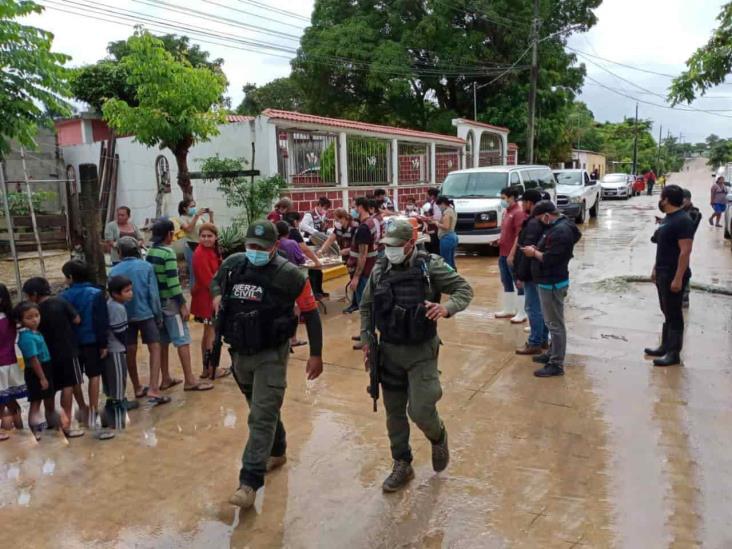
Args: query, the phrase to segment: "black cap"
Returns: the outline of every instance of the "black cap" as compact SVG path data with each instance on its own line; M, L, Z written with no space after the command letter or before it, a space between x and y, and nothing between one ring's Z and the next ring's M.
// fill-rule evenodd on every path
M165 240L168 234L176 229L173 222L166 218L160 219L155 222L152 227L152 235L151 239L153 243L159 243Z
M533 216L541 215L547 213L553 213L557 212L556 205L550 200L542 200L535 205L532 212Z
M258 220L251 224L247 229L245 240L245 244L253 243L265 249L269 249L274 246L278 239L278 233L277 229L273 223L267 220Z
M692 196L692 195L689 189L683 189L683 195L685 199L691 200Z

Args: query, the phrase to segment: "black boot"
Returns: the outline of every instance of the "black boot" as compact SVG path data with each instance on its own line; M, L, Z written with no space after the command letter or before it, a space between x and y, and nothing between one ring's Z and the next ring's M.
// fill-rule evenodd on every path
M644 348L645 355L655 357L662 357L667 354L668 338L668 324L664 322L662 330L662 337L661 344L656 348Z
M668 351L663 357L657 358L653 361L654 365L661 367L679 365L681 364L680 356L683 340L683 330L676 330L668 329Z

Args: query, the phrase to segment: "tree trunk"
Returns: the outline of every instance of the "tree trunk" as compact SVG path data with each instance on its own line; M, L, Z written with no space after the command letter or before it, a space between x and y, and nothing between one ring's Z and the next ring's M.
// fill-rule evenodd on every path
M188 152L193 143L192 137L188 137L179 142L174 147L170 147L175 157L178 170L178 176L177 180L183 194L183 199L188 200L193 199L193 190L188 168L187 161Z

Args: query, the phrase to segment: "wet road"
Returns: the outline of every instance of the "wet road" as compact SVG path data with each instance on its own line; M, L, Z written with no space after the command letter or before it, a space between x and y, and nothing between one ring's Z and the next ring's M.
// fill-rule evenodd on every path
M240 455L247 434L245 402L231 378L220 381L212 393L190 394L173 388L171 405L130 413L132 425L114 441L99 442L87 437L68 442L54 433L37 444L26 431L0 444L0 532L17 547L371 547L712 547L732 547L732 363L732 298L692 292L683 368L655 369L642 357L643 346L655 343L661 320L653 287L648 284L601 284L600 280L619 275L648 275L653 261L652 233L657 197L643 197L624 202L605 202L599 219L588 222L574 260L568 312L569 335L567 376L543 381L532 377L532 363L512 352L526 338L522 328L491 318L499 288L496 258L459 257L459 268L476 288L476 299L467 311L442 324L441 369L445 391L439 408L450 433L452 460L446 472L436 476L431 470L428 443L413 429L416 477L405 492L384 496L379 485L391 467L382 409L372 414L359 355L350 348L349 336L358 332L357 317L340 315L341 303L332 302L324 319L326 372L317 382L304 382L305 349L298 349L292 358L283 415L288 432L288 465L269 476L254 511L241 515L225 502L236 486ZM701 224L692 260L695 281L732 288L732 255L719 230ZM704 204L710 183L709 170L698 163L670 180L688 185ZM343 280L329 287L336 300Z

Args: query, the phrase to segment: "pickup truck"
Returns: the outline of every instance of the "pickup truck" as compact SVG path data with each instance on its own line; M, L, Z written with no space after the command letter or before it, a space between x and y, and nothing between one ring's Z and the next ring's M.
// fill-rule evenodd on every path
M595 219L599 215L601 201L600 182L592 179L585 169L561 169L553 172L557 182L556 192L558 209L569 218L574 219L576 223L581 224L585 222L588 214Z

